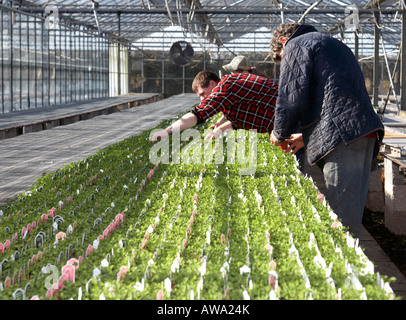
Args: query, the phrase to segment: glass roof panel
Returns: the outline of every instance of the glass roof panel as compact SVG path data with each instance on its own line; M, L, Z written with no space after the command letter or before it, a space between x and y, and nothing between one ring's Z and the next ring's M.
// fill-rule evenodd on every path
M166 48L168 38L186 39L202 50L227 50L235 53L239 50L247 51L266 50L271 38L271 31L282 22L295 21L312 24L320 31L331 34L354 48L354 32L359 36L360 53L371 54L373 47L373 36L377 26L381 34L388 52L393 51L399 46L401 34L401 14L399 10L404 4L403 0L374 1L358 0L195 0L68 0L31 0L22 2L17 9L44 17L44 11L48 8L56 9L62 23L82 26L113 41L119 41L131 45L144 47ZM168 36L168 32L177 32L176 37ZM156 45L161 40L161 46ZM379 19L375 18L379 12Z

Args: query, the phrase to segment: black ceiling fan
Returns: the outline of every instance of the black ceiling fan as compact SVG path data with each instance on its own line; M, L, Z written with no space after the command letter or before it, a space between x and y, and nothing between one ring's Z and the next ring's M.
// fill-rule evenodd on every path
M194 53L193 47L188 42L184 41L178 41L173 43L169 51L170 59L174 64L181 66L186 66L190 64Z

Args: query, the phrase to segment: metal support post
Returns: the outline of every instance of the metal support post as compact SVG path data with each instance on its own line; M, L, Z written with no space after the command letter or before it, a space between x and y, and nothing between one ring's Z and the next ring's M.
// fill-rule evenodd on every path
M400 55L401 59L400 70L401 68L400 75L400 109L402 110L406 110L406 55L402 53L406 52L406 13L404 10L402 13L401 41L400 48L402 54Z
M373 77L373 106L376 107L378 106L379 84L380 79L379 78L379 69L378 71L379 65L379 37L380 29L378 28L379 18L380 17L379 13L375 12L374 14L376 22L375 24L374 35L374 56Z

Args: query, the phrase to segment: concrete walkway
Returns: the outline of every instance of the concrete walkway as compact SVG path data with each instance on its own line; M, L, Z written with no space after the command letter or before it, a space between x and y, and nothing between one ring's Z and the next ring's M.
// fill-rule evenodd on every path
M0 139L4 139L14 137L22 134L40 131L50 129L58 126L70 124L79 121L90 119L96 116L109 114L126 109L128 109L162 99L162 95L154 93L138 93L136 94L129 94L116 97L104 98L99 98L87 101L76 102L60 105L38 108L29 109L18 111L0 114Z
M107 146L145 130L152 128L164 120L178 115L187 110L200 101L196 94L183 94L166 99L105 115L100 115L84 121L78 121L71 124L54 127L50 130L46 130L18 135L12 138L0 140L0 203L3 204L21 192L31 187L35 180L45 172L50 173L67 164L84 159ZM66 107L63 114L74 115L84 109L88 112L92 112L92 107L99 108L95 103L84 104L80 107ZM33 109L26 118L27 123L43 120L45 109ZM17 123L16 118L20 123L24 120L19 112L5 115L12 123Z

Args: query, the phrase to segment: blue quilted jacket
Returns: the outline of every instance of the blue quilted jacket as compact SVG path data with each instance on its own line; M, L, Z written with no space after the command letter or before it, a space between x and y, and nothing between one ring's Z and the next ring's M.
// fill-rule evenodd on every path
M281 63L281 73L278 92L278 99L276 105L274 131L282 138L287 138L291 135L299 122L306 146L309 163L313 164L322 158L343 141L347 144L357 139L374 132L378 132L378 137L374 156L376 156L379 142L383 139L384 127L373 109L369 96L365 87L364 77L357 61L351 50L340 41L329 36L318 32L315 28L309 25L301 25L288 41L285 46Z

